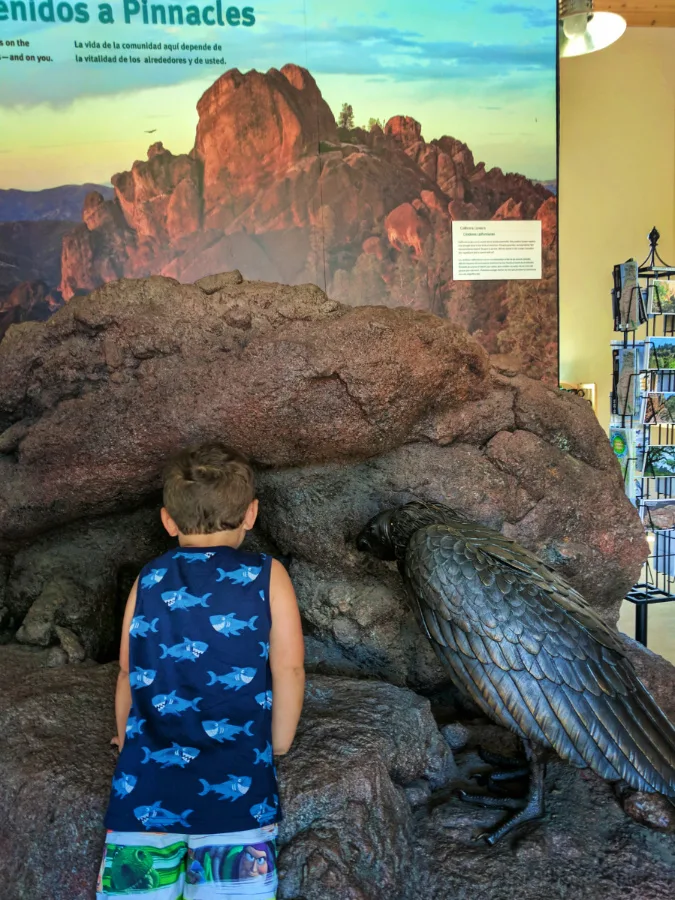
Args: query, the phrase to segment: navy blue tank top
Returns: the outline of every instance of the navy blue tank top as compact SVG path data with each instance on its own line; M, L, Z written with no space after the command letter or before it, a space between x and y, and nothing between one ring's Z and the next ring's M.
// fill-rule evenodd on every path
M147 565L140 574L135 612L130 629L130 677L132 700L124 745L115 771L105 826L111 830L211 834L250 830L281 820L273 756L271 722L272 684L269 660L271 557L225 547L175 548Z

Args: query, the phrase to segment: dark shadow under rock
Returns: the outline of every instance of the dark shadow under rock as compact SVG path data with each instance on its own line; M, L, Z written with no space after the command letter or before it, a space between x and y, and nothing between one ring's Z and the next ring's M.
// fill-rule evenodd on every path
M88 656L104 661L115 657L118 649L123 609L130 589L141 568L148 559L161 553L172 544L161 524L157 507L153 506L133 512L74 524L42 537L15 555L9 571L5 596L8 624L20 625L16 639L23 643L46 647L60 642L58 628L66 628L76 636Z

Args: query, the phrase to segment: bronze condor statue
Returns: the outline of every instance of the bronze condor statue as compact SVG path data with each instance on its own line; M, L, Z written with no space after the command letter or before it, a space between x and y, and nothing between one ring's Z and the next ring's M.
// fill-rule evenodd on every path
M530 777L527 799L473 795L460 791L461 798L482 805L516 810L507 819L482 835L491 845L518 826L544 817L544 759L550 750L576 768L587 767L609 782L623 781L637 790L675 797L675 730L635 673L616 634L599 617L576 590L523 547L489 528L467 521L442 504L415 502L383 512L371 520L357 538L357 548L384 560L396 560L423 628L453 679L490 719L514 733L523 741ZM512 778L507 768L496 777Z

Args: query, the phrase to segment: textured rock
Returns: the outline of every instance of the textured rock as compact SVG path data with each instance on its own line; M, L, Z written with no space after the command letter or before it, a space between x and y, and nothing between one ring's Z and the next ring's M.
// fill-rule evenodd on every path
M279 767L285 817L280 836L283 849L280 860L281 898L305 897L309 900L342 900L346 897L383 900L392 896L417 867L412 816L404 794L397 787L425 778L431 787L443 787L456 772L452 755L442 739L430 715L428 703L407 692L383 684L315 678L308 685L306 706L294 749Z
M673 676L673 667L667 660L625 635L621 635L625 650L639 677L671 722L675 722L675 682Z
M68 662L73 663L83 662L86 656L86 651L74 633L68 628L56 625L55 630L56 636L68 658Z
M135 502L156 487L161 463L176 446L189 441L223 437L264 464L290 465L335 458L371 456L404 442L432 406L442 410L485 392L489 365L481 347L449 322L403 309L341 307L312 285L296 288L260 283L230 284L213 293L157 277L142 281L123 281L105 286L86 298L76 298L46 324L13 331L0 347L0 430L22 426L9 443L0 438L0 538L16 539L87 513L100 512Z
M445 681L444 673L415 622L394 569L357 554L352 541L366 520L381 508L417 497L439 500L525 544L572 581L608 620L615 623L621 599L636 579L647 550L641 523L625 496L616 460L587 403L523 377L488 372L484 352L466 335L441 319L406 310L344 308L311 286L296 288L245 282L236 271L212 276L191 287L162 278L114 283L71 303L48 323L14 330L0 348L0 529L7 576L0 629L22 641L46 647L58 642L56 626L70 629L89 656L104 662L114 656L125 595L140 566L167 546L154 506L128 514L129 507L154 496L163 459L179 444L213 438L232 442L264 464L259 480L262 507L260 536L273 553L289 554L308 638L308 659L316 671L369 675L431 691ZM56 526L83 517L87 520L55 531Z
M15 630L21 622L16 638L21 642L46 647L56 642L61 644L71 662L79 660L83 654L107 661L116 657L124 605L130 588L141 567L151 558L162 553L169 545L169 540L161 525L157 509L153 508L91 522L85 521L44 536L16 554L8 571L4 602L7 613L3 628Z
M669 799L657 794L652 794L635 791L628 791L620 798L624 812L637 822L653 829L667 833L675 833L675 807Z
M9 874L3 889L7 900L46 896L53 900L92 900L104 834L101 824L106 808L114 762L109 743L115 727L113 702L117 666L63 666L55 668L37 668L47 664L46 654L15 647L0 648L0 668L4 686L0 696L0 756L3 762L0 772L0 870ZM64 657L61 648L52 648Z
M466 723L467 747L453 756L434 723L427 700L384 683L313 677L308 683L305 709L294 747L278 768L285 815L279 840L280 900L435 900L470 897L492 900L570 896L584 900L645 900L669 900L673 896L675 853L671 836L641 827L624 814L610 786L588 772L579 772L554 761L547 769L548 815L540 827L490 849L472 838L501 815L498 811L476 809L446 798L480 764L474 748L512 749L507 733L478 721ZM3 887L6 900L45 896L53 900L91 900L104 836L102 825L114 760L109 743L113 728L114 666L67 666L57 669L45 668L46 652L14 647L0 649L0 668L5 686L0 701L0 869L12 874Z
M569 579L609 622L616 623L622 598L637 578L647 550L642 527L626 503L620 479L610 458L607 472L591 466L527 431L499 431L484 447L457 441L447 448L415 443L356 466L330 465L262 473L260 480L262 526L282 551L294 557L293 573L310 627L328 634L347 614L351 626L336 640L346 652L386 660L387 677L397 680L392 673L418 672L412 683L429 685L421 673L431 674L436 667L423 649L410 644L412 619L400 594L400 580L393 566L363 559L352 543L362 524L380 509L416 498L444 501L466 517L499 530L524 544ZM560 395L550 391L549 403L556 405ZM305 566L319 563L321 572ZM331 602L331 592L340 600Z

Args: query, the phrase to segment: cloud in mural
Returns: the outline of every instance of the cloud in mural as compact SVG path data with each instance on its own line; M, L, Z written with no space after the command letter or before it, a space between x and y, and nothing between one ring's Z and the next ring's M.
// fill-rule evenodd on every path
M122 0L110 4L115 13L115 24L104 25L97 22L95 2L88 3L92 18L86 25L6 22L2 36L29 39L36 53L49 52L55 61L41 65L14 66L10 71L13 77L0 79L0 106L17 107L45 104L62 107L81 97L116 94L195 81L214 80L223 70L233 68L266 70L272 64L280 67L290 59L306 61L313 73L381 78L397 83L429 80L461 82L464 90L477 91L495 81L501 92L536 92L549 84L549 72L555 64L554 15L550 3L529 6L477 2L453 26L451 40L437 41L438 6L422 3L418 29L398 27L396 22L410 26L410 10L395 2L367 19L356 14L351 23L327 17L305 20L302 11L287 12L281 21L265 12L255 12L255 26L244 28L181 27L124 23ZM181 45L187 41L221 46L213 55L225 63L213 65L83 64L75 62L75 53L96 53L90 48L74 49L75 41L116 42L121 45L152 43L156 51L167 53L166 45L179 46L172 54L188 58ZM477 29L477 8L504 14L490 17L501 27ZM550 24L549 35L533 37L532 23ZM136 55L148 55L142 49Z
M492 5L490 12L500 15L510 15L521 16L529 27L536 28L550 28L552 19L551 12L552 3L545 7L534 5L512 4L499 3Z

